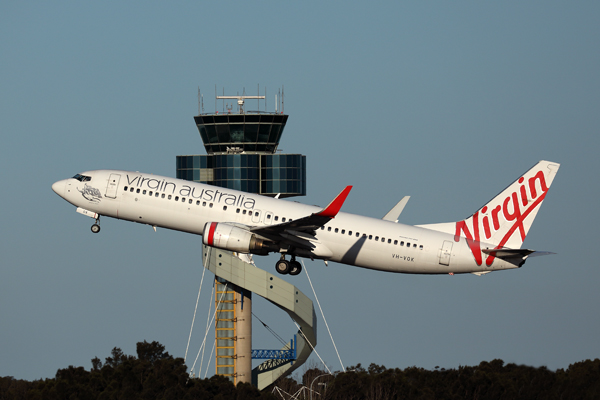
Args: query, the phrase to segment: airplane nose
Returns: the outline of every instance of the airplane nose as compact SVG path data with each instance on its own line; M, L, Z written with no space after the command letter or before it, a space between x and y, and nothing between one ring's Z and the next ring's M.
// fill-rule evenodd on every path
M55 182L52 186L52 190L57 194L62 197L64 197L64 194L66 186L66 180L62 180Z

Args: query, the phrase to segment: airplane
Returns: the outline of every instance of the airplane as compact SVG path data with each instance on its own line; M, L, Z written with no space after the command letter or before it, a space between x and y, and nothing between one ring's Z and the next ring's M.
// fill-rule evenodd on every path
M324 260L375 270L415 274L458 274L471 273L480 276L493 271L520 268L530 256L550 254L521 248L524 240L560 166L554 162L540 161L468 218L455 222L412 226L398 223L398 218L408 199L408 195L381 219L339 212L352 187L347 185L325 208L183 180L143 173L118 170L98 170L79 173L71 178L58 181L52 185L53 191L77 208L77 212L95 219L91 229L95 234L100 231L100 215L158 227L201 235L205 245L238 253L261 255L281 253L274 269L281 274L299 275L302 268L296 257Z

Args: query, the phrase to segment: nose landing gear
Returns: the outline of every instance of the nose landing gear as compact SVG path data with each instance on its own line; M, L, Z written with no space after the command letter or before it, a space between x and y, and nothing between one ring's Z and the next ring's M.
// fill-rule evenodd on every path
M295 256L292 255L290 261L285 260L285 254L281 254L281 259L276 262L275 268L278 273L283 274L289 274L293 276L298 275L302 271L302 267L300 263L296 261Z
M98 233L100 231L100 227L99 222L100 224L100 220L99 215L97 219L96 218L96 223L91 226L91 231L94 233Z

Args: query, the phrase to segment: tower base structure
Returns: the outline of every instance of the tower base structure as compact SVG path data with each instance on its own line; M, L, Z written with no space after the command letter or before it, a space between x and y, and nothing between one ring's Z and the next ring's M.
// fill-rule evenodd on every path
M279 378L290 374L305 362L316 345L316 316L312 301L297 288L281 279L253 265L246 256L206 246L203 246L203 266L215 274L217 281L217 294L215 300L217 304L217 374L220 367L227 371L227 376L233 377L234 384L251 381L259 390L263 390ZM296 359L284 358L276 358L265 361L251 371L251 380L248 380L248 362L253 357L250 347L252 334L251 327L251 292L266 299L289 314L299 327L295 340L291 340L281 351L286 352L293 348Z

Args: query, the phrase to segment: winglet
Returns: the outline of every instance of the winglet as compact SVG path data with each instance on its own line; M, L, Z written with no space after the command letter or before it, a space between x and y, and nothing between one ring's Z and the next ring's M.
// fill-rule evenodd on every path
M334 218L337 214L341 208L347 197L349 193L353 186L346 186L346 187L327 207L320 212L315 215L330 218Z
M410 196L404 196L403 199L398 202L397 205L392 208L382 219L388 221L392 221L396 223L398 222L400 214L401 214L405 206L410 198Z

